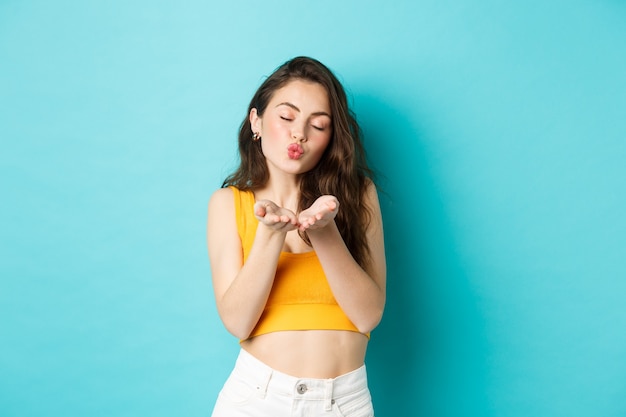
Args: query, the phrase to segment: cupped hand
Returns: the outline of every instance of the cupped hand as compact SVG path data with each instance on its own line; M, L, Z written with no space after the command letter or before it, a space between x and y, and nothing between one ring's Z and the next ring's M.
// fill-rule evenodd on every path
M254 206L254 215L260 222L273 230L285 232L295 230L298 226L298 221L296 215L291 210L280 207L270 200L258 200Z
M299 229L302 231L319 229L324 227L330 223L335 217L339 208L339 202L336 197L329 195L323 195L318 198L310 207L300 213L298 217Z

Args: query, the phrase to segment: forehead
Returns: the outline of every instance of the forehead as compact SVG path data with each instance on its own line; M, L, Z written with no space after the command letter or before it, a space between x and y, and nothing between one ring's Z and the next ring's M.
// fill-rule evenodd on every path
M318 83L296 79L289 82L275 92L269 104L271 108L278 106L282 103L288 103L295 106L304 112L325 112L330 114L330 105L327 91L324 86Z

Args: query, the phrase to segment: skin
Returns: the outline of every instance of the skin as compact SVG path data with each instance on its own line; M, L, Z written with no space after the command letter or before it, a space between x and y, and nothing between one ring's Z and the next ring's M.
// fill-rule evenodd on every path
M270 175L266 185L254 191L255 197L254 213L259 222L252 249L244 265L242 255L242 246L237 231L232 190L225 188L215 191L209 202L207 239L217 308L226 329L239 339L246 339L256 325L269 296L281 251L299 253L315 250L336 300L360 332L318 330L274 332L249 339L241 343L242 348L273 368L293 376L315 378L333 378L358 368L363 364L368 340L363 334L373 330L381 319L385 301L386 274L382 222L376 190L371 182L365 196L367 206L372 208L372 221L366 233L371 252L371 265L365 270L357 264L344 243L334 220L340 208L337 198L329 195L319 197L309 208L297 214L300 176L315 166L320 159L332 136L331 116L327 93L321 85L295 79L275 92L262 116L254 108L249 115L252 129L262 137L262 147ZM298 142L305 152L297 159L288 157L288 146ZM297 234L298 229L307 232L313 248L309 247Z

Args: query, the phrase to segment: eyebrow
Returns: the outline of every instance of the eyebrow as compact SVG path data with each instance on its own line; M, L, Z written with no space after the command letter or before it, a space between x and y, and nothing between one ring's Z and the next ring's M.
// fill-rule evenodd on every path
M282 102L275 106L278 107L282 105L285 105L295 110L296 111L301 112L301 111L298 107L293 104L289 102ZM322 111L318 111L320 112L316 112L312 113L312 115L317 116L326 116L330 118L331 118L330 114L327 114L329 113Z

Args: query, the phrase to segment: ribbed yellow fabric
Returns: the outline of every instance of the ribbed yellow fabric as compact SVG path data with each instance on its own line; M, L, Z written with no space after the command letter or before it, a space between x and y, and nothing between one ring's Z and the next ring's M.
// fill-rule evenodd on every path
M279 259L273 286L264 310L256 326L249 337L280 331L295 330L344 330L358 332L358 330L341 309L333 295L315 251L303 253L295 253L281 252ZM254 216L253 209L255 201L253 192L241 191L234 187L230 187L234 193L235 209L238 232L242 242L244 263L248 256L255 237L258 221Z

